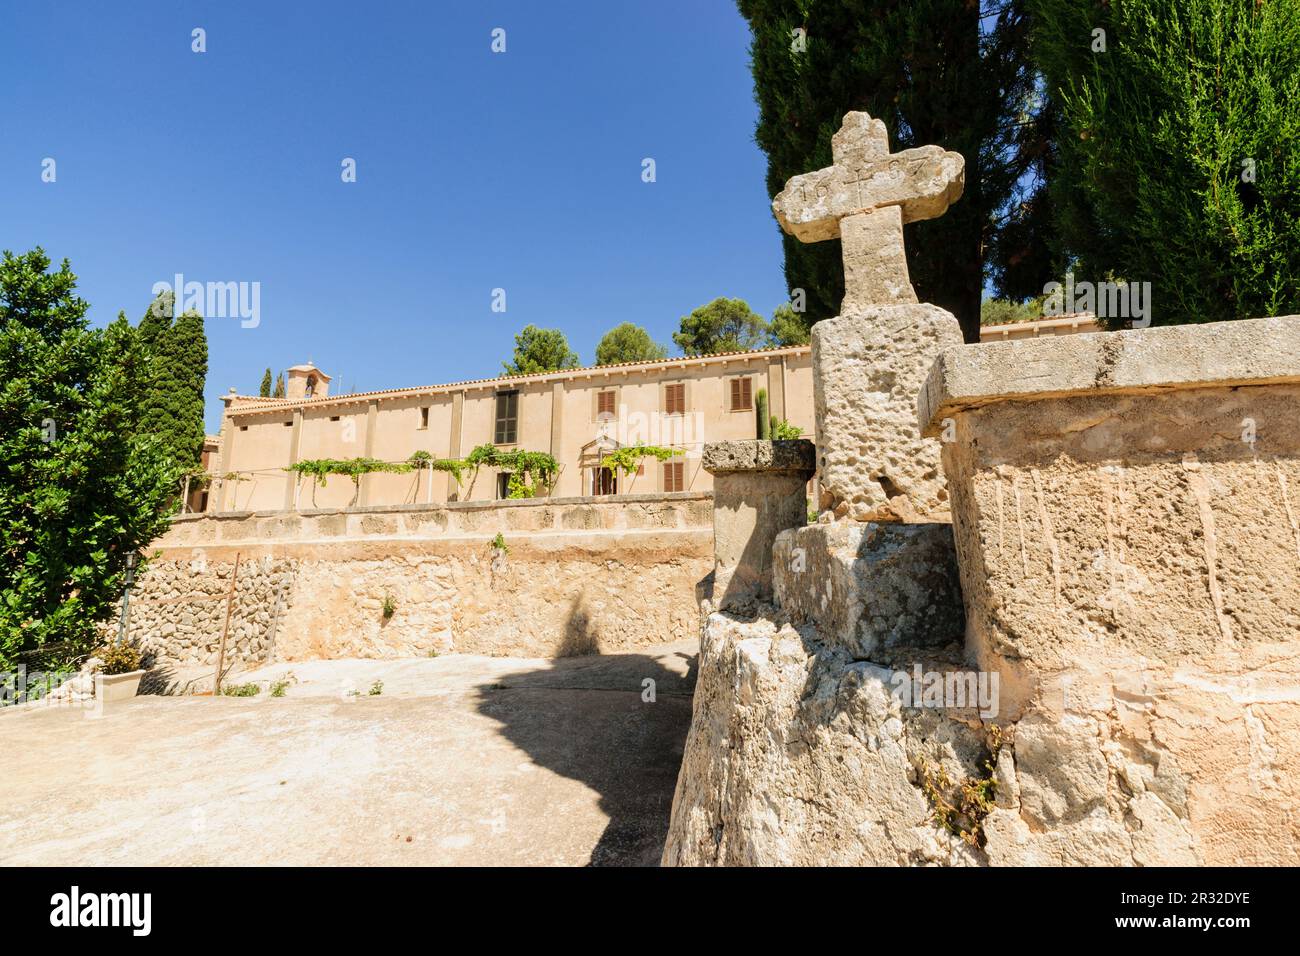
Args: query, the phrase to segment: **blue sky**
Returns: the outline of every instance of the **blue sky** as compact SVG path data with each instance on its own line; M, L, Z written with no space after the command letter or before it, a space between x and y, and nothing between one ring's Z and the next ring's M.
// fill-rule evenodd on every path
M182 272L188 281L260 282L260 325L246 329L237 318L209 318L208 427L219 425L221 392L255 390L266 367L280 369L309 359L357 391L496 375L524 324L562 328L586 364L602 332L627 320L667 343L681 315L719 295L742 297L766 316L785 298L780 241L764 188L765 159L752 140L757 115L747 61L748 29L730 0L461 3L65 2L6 5L0 43L0 248L22 251L41 244L54 259L70 258L96 325L123 311L138 322L156 284ZM193 28L206 30L207 53L191 52ZM341 182L343 158L356 159L357 182ZM505 29L506 53L491 52L492 29ZM505 289L507 312L491 311L493 288ZM55 159L57 182L41 182L42 161ZM654 158L657 182L642 182L642 159Z

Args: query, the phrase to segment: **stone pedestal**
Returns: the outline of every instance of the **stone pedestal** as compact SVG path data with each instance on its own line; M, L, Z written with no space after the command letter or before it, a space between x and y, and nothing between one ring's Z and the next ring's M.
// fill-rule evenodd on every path
M931 304L877 306L817 323L812 329L812 358L819 484L821 492L820 510L860 521L944 521L948 515L947 491L940 470L940 443L922 436L916 421L916 398L937 355L946 348L961 345L963 339L955 316Z
M806 485L816 470L814 444L801 439L789 441L732 441L706 444L703 455L703 466L714 478L714 518L715 564L712 601L717 609L744 609L759 601L770 601L772 594L772 546L778 532L807 523Z
M965 622L952 529L950 524L889 524L838 522L786 530L777 536L773 554L775 599L794 624L811 623L828 646L843 648L858 660L877 660L920 649L962 645Z

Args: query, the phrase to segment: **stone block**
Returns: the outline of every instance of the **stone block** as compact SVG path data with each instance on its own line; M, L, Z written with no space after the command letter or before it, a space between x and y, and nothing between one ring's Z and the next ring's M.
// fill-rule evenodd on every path
M930 304L878 306L817 323L812 330L812 348L817 458L822 510L860 521L910 521L945 520L948 512L947 491L940 470L940 443L922 436L916 420L916 398L937 355L945 349L963 343L959 325L951 313Z
M948 351L936 362L920 404L927 430L951 433L943 448L964 591L977 655L1015 659L1030 671L1063 667L1082 656L1100 660L1124 652L1165 661L1203 660L1251 641L1285 643L1300 633L1300 316L965 346Z
M810 475L816 468L815 448L812 443L804 439L774 441L745 440L714 442L705 445L702 457L702 468L713 475L731 472L763 472L767 474L786 472Z
M868 659L905 647L940 647L963 642L965 621L952 530L950 524L890 524L839 522L786 530L777 536L773 554L775 600L795 623L814 623L821 638L831 646L842 647L858 659Z
M778 532L807 523L806 486L813 473L814 448L807 440L769 442L743 441L714 443L704 446L703 467L714 476L714 530L715 558L713 598L718 608L741 609L772 597L772 546Z

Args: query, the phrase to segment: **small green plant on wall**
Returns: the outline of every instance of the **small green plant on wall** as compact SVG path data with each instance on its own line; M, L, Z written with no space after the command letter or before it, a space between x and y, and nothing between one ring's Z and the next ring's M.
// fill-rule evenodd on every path
M803 429L792 425L784 419L778 419L772 415L771 420L770 436L772 440L793 440L801 437L803 433Z
M396 604L391 594L385 593L382 604L382 616L385 621L390 620L393 616L396 609Z
M491 545L492 549L496 552L503 555L509 554L509 547L506 542L502 533L498 532L492 540Z

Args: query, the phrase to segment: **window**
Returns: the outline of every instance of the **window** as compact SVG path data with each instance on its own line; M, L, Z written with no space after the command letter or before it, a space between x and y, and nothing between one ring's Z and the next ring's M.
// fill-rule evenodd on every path
M599 467L592 469L592 481L591 492L592 496L612 495L617 493L617 482L613 471L609 468Z
M282 423L284 427L291 427L293 423L292 424L292 420L288 421L286 421Z
M730 411L746 411L752 409L751 378L747 376L730 379Z
M248 430L248 426L246 425L242 425L238 427L240 431L246 431Z
M518 439L518 391L509 391L496 393L496 406L494 444L515 444Z
M685 414L686 408L685 383L666 384L664 392L665 414Z
M340 416L336 415L334 416L330 416L330 421L332 422L336 422L340 421Z
M612 390L600 391L597 395L597 419L601 420L605 418L613 418L616 413L616 392Z
M419 428L423 430L428 428L429 424L429 419L430 409L428 406L420 407L420 421Z
M500 500L508 499L510 494L509 485L511 474L510 472L499 472L496 477L496 487L497 493L496 497Z
M684 462L664 462L663 467L663 491L668 492L679 492L685 490L684 475Z

